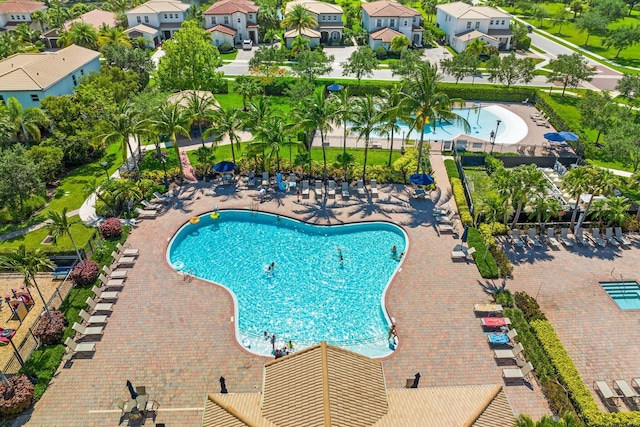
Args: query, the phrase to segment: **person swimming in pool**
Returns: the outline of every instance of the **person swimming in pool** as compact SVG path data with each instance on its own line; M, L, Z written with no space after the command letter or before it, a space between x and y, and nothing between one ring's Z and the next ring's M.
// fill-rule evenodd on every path
M397 249L395 245L393 245L391 251L393 255L396 255L397 253Z

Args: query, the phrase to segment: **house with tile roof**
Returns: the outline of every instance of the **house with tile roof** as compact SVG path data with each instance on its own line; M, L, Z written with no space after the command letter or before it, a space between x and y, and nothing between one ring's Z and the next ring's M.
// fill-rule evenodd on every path
M69 30L74 23L82 22L91 25L94 29L99 30L104 25L110 28L113 28L117 26L116 13L99 9L95 9L88 12L68 21L64 25L64 30ZM58 48L57 42L59 38L60 31L56 27L42 34L41 38L45 40L47 47L52 48Z
M492 7L484 6L474 6L461 2L437 5L436 23L447 35L447 40L452 48L458 52L464 51L469 43L476 39L480 39L487 42L489 46L493 46L501 50L511 50L513 34L510 28L511 15L500 11Z
M26 23L33 29L40 29L40 26L32 20L31 14L37 10L46 11L47 7L43 2L27 0L7 0L0 3L0 30L8 31L15 29L16 26L21 23Z
M240 44L245 40L251 40L255 46L258 44L258 34L259 26L257 22L257 18L259 7L253 2L249 0L222 0L215 3L204 12L205 22L205 28L211 35L213 44L217 46L225 42L233 46Z
M318 43L322 43L326 44L330 42L339 43L342 39L344 29L344 25L342 20L343 10L339 5L315 0L295 0L287 3L285 13L286 15L297 5L302 5L315 20L318 24L316 27L312 28L310 33L315 36L317 32ZM292 33L290 28L285 37L288 47L290 43L298 35L295 31ZM314 38L309 36L309 34L302 34L309 39L314 43ZM286 37L288 33L291 37Z
M163 40L171 38L180 28L182 23L186 17L186 12L189 8L191 4L173 0L151 0L139 6L125 12L129 27L127 33L131 38L141 37L145 38L149 44L157 45ZM153 34L148 29L154 29Z
M0 101L4 102L11 97L17 98L24 108L40 105L40 101L47 96L60 96L73 93L74 89L79 83L81 77L93 71L100 71L100 53L77 45L72 45L55 52L16 54L0 60Z
M322 343L266 363L264 367L262 393L211 393L206 396L202 427L225 427L234 426L271 427L364 426L385 427L408 426L417 427L466 426L481 427L514 425L515 417L502 386L493 384L468 386L404 388L393 389L386 386L382 362L326 343Z
M377 47L382 46L388 50L391 39L396 36L406 36L412 45L417 46L421 46L423 33L422 22L422 15L416 10L393 1L381 0L362 4L362 26L369 34L369 45L374 51Z

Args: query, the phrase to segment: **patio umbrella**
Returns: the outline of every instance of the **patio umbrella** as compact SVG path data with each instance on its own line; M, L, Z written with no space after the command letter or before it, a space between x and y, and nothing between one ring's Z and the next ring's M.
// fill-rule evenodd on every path
M128 380L127 379L126 385L130 393L132 399L136 399L138 397L138 393L136 393L131 382Z
M409 181L414 184L419 185L430 185L434 183L436 181L430 175L426 174L414 174L409 177Z
M461 237L461 241L464 243L468 242L467 241L468 235L468 226L465 226L463 233Z
M566 140L564 141L575 141L579 140L579 136L576 134L571 132L563 131L558 133Z
M328 86L327 85L327 90L333 92L339 91L345 88L344 87L344 86L337 84L333 84Z
M221 173L234 171L233 170L237 167L236 166L233 162L225 161L218 163L213 166L213 170L216 172L221 172Z
M543 135L546 140L553 142L563 142L565 141L565 137L560 134L561 133L555 132L548 132L550 133L546 133Z

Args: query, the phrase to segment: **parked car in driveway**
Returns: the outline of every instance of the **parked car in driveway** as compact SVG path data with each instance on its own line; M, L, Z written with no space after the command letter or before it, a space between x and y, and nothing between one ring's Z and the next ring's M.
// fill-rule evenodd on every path
M244 40L242 44L242 49L245 50L251 50L253 45L253 44L252 40Z

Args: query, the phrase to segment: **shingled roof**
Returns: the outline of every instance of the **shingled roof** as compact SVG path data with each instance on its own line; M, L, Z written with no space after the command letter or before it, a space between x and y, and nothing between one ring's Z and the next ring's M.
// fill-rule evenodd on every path
M245 13L258 13L259 7L255 3L249 0L223 0L215 3L207 9L204 13L206 15L227 15L238 12Z
M374 17L409 17L420 16L420 12L414 9L402 5L398 3L384 0L383 0L362 4L362 9L366 11L369 16Z

